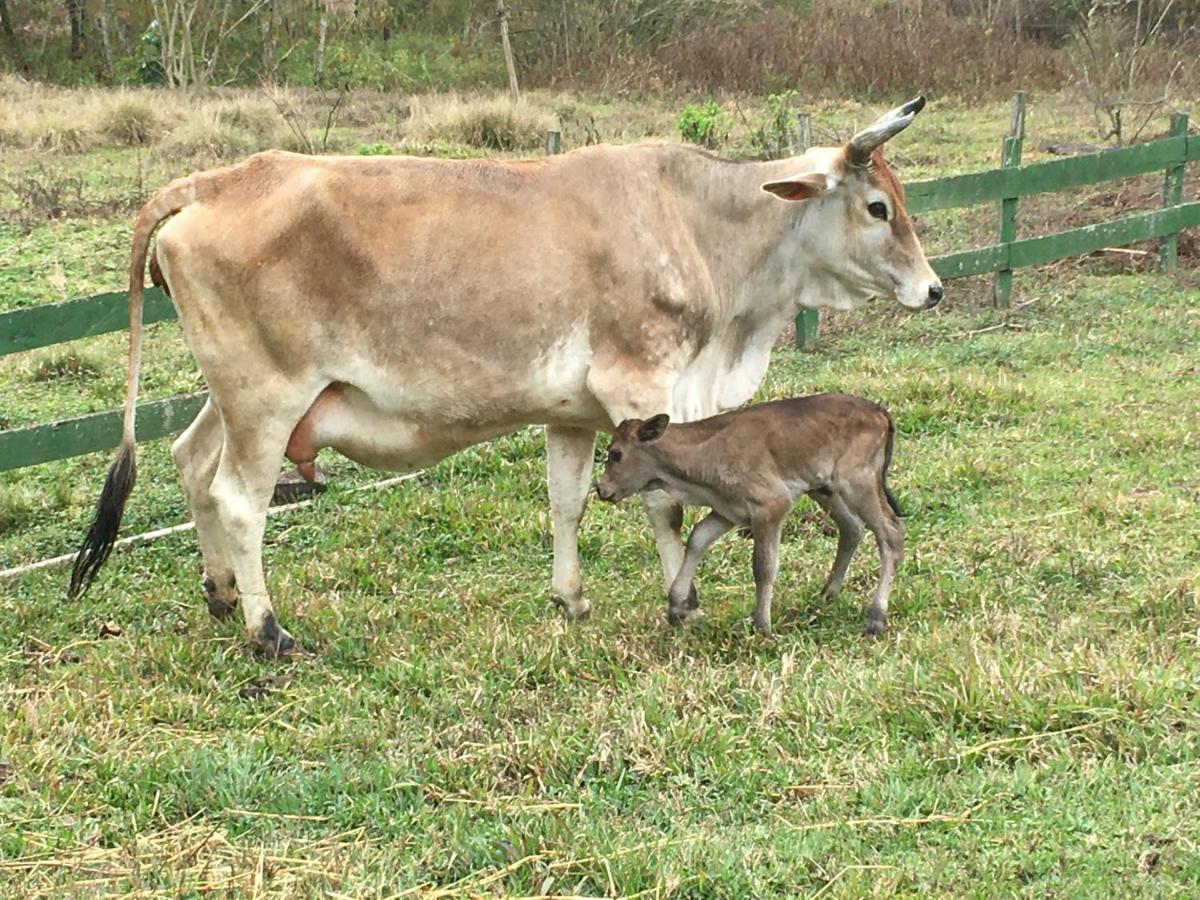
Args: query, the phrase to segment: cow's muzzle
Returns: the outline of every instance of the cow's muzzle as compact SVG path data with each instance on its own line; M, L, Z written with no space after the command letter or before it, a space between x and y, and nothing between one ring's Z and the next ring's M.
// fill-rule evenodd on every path
M926 309L932 308L939 304L943 298L944 294L944 289L941 282L935 282L929 286L927 299L924 305Z

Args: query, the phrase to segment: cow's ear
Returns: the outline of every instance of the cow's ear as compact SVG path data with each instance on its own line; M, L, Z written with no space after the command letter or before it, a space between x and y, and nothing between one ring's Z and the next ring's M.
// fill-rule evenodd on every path
M829 181L826 175L821 173L807 173L778 181L763 183L762 189L782 199L790 201L803 201L819 196L829 190Z
M653 442L659 439L667 428L670 420L668 414L659 414L649 419L642 423L638 430L637 435L639 441L645 443Z

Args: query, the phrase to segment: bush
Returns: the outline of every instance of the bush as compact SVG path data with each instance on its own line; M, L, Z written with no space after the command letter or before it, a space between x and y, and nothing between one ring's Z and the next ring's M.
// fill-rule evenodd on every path
M145 146L155 141L163 131L163 125L159 117L148 103L136 100L125 100L113 106L105 112L100 121L100 129L107 136L119 144L126 146Z
M680 135L684 140L715 150L728 136L730 125L729 118L715 101L710 100L700 105L691 104L684 108L676 123Z
M85 126L73 123L64 118L51 117L36 129L33 144L35 149L54 153L73 154L85 152L93 144L93 135Z
M355 154L363 156L387 156L394 155L395 149L389 144L385 142L377 142L369 144L361 143L355 147Z
M39 358L33 373L34 379L39 382L79 378L89 380L99 375L103 368L101 360L96 355L72 351L51 351Z
M163 155L200 161L222 161L231 160L257 151L279 147L284 141L284 128L281 119L266 105L223 102L202 110L176 127L160 145Z
M452 97L415 102L408 137L419 143L444 141L486 149L512 152L536 150L542 146L546 132L554 127L554 119L551 114L524 101L515 102L503 95L493 98L465 101Z
M0 534L14 530L27 523L33 512L33 503L29 493L19 486L0 485Z
M754 20L731 26L718 22L703 23L680 33L656 55L660 79L706 90L737 90L762 93L801 88L827 94L832 91L889 98L926 91L974 96L1011 92L1014 88L1057 88L1067 79L1063 57L1015 30L984 27L980 22L951 12L951 0L926 2L920 11L905 1L878 7L864 3L822 0L809 14L779 7Z

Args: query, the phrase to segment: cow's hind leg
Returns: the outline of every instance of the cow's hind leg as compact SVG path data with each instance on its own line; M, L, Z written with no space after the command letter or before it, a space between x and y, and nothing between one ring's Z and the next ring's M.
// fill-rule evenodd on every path
M210 399L204 406L193 422L173 444L171 450L179 470L184 490L193 519L204 568L204 588L209 611L215 618L224 619L231 615L237 607L237 590L232 561L226 546L211 493L211 486L221 455L224 432L219 413Z
M578 531L590 488L594 454L595 434L593 430L548 425L546 431L548 484L554 539L552 584L552 599L562 610L568 622L586 616L590 609L590 602L583 597L578 554Z
M224 418L225 434L219 462L210 489L216 515L230 556L249 638L258 649L279 657L298 651L297 643L277 622L266 587L262 564L262 545L267 511L288 437L302 410L290 416L255 419L252 415L232 420L226 409ZM259 414L270 414L259 408Z

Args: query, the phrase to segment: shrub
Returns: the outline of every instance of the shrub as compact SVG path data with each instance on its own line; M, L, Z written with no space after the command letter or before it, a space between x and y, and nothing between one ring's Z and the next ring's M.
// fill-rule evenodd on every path
M359 143L355 148L355 154L363 156L387 156L394 155L395 149L389 144L385 142L377 142L369 144Z
M100 130L112 140L124 146L145 146L155 141L163 131L163 126L159 117L148 103L137 100L124 100L109 108L102 117L100 123Z
M1150 18L1144 15L1141 3L1118 2L1102 3L1097 0L1072 32L1067 51L1077 87L1092 108L1098 136L1119 143L1133 143L1170 102L1170 89L1179 71L1190 58L1194 62L1195 48L1186 46L1182 40L1166 41L1163 33L1164 17Z
M504 151L530 151L542 147L546 131L554 128L554 119L551 114L524 101L515 102L504 96L467 101L451 97L415 102L408 137L419 143L445 141L486 149Z
M765 120L751 130L750 141L758 155L765 159L775 159L790 156L795 152L799 126L799 119L792 111L792 105L796 96L796 91L791 90L778 94L770 94L766 99L767 114Z
M770 92L799 88L825 93L833 91L890 97L927 91L965 95L992 95L1017 89L1058 88L1067 78L1062 56L1013 29L983 27L978 21L951 12L952 0L930 0L920 9L905 1L884 6L826 0L814 3L811 13L781 8L735 26L709 21L682 31L656 55L660 78L701 89Z
M4 218L15 223L24 229L31 229L49 220L67 217L78 217L90 213L92 206L84 195L84 183L81 177L38 168L26 170L0 181L0 185L17 199L17 208L4 210Z
M23 489L17 486L0 485L0 535L14 530L27 523L33 511L33 503L28 493Z
M710 100L700 105L691 104L685 107L676 123L678 131L684 140L715 150L728 136L730 124L729 118L715 101Z
M34 379L39 382L77 378L88 380L99 375L103 368L100 359L90 354L71 350L67 351L52 351L40 357L33 372Z
M64 117L55 116L48 119L40 124L35 133L33 144L35 149L54 153L75 154L85 152L92 143L92 135L86 127L70 122Z

